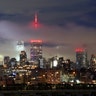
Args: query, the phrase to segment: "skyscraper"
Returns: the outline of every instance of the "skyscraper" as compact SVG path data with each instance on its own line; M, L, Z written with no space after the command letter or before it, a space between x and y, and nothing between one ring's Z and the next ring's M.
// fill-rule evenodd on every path
M27 55L25 51L21 51L20 56L20 62L21 66L23 64L27 61Z
M90 67L96 69L96 58L94 54L91 55L90 63Z
M87 67L87 53L86 49L82 48L77 48L76 51L76 65L78 69L82 68L83 67Z
M16 49L17 53L16 52L17 57L16 55L16 60L19 61L19 56L20 52L25 50L24 45L24 41L17 41Z
M4 60L3 61L4 63L3 64L8 67L9 65L10 57L8 56L4 56Z
M39 27L38 26L38 18L36 12L35 14L34 25L35 28Z
M38 21L38 16L36 12L35 11L34 19L29 25L30 28L35 28L36 29L40 27L41 25Z
M16 49L19 53L20 52L24 50L24 41L17 41Z
M36 61L40 60L42 57L42 40L31 40L31 44L30 53L30 60L35 62Z

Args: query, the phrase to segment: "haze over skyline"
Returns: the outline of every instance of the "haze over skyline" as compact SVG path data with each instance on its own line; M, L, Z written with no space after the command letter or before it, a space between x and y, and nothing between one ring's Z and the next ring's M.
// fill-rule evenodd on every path
M88 51L88 53L89 57L92 54L96 54L96 7L96 0L66 0L26 0L11 0L5 1L7 0L1 0L0 3L0 54L5 56L8 55L12 57L14 57L16 53L16 47L15 49L16 43L16 41L21 40L23 40L25 43L25 47L27 48L29 47L28 42L30 42L31 39L42 39L43 41L43 54L45 57L49 57L56 56L56 55L61 56L72 59L73 61L75 58L75 48L80 47L86 47ZM42 26L36 29L32 28L29 28L29 24L34 20L34 15L36 11L38 15L38 20L39 22Z

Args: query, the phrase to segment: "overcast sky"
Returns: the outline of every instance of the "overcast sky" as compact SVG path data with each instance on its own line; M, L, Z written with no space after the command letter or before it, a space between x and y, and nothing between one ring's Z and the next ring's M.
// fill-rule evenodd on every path
M69 59L75 60L75 48L82 47L87 47L89 58L91 54L95 54L96 56L96 0L0 0L0 54L4 56L8 55L12 57L14 57L16 54L16 41L21 40L22 40L26 43L25 45L27 52L29 55L28 47L30 47L27 43L30 42L31 39L42 39L43 41L43 55L46 57L50 57L58 55L58 56L62 56L66 58L71 58ZM42 26L38 27L40 28L34 29L32 26L30 29L29 24L34 21L34 17L35 11L38 15L38 21Z

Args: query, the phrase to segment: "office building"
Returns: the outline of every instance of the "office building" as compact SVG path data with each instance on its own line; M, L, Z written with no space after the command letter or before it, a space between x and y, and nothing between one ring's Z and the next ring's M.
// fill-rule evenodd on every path
M90 67L96 69L96 58L94 54L91 55L90 63Z
M24 43L24 41L17 41L16 50L16 60L19 61L19 56L20 52L25 50Z
M27 59L27 55L25 51L21 51L20 56L20 63L21 65L26 63Z
M10 57L8 56L4 56L3 65L6 67L10 66L9 65Z
M40 60L42 57L42 40L31 40L31 44L30 53L30 60L34 62Z
M17 65L17 63L16 58L11 58L10 61L10 65L11 69L12 67L16 67Z
M24 50L24 41L17 41L16 50L20 52Z
M81 68L84 67L86 68L87 66L87 53L86 49L82 48L78 48L74 51L76 51L76 65L79 70Z

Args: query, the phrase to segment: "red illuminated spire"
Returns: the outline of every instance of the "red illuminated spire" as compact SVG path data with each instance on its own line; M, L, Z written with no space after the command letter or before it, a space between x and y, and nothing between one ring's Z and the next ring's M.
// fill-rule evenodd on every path
M33 22L37 23L38 21L37 13L35 13L35 21Z
M38 17L37 13L35 13L34 18L34 20L30 23L29 27L30 25L30 28L35 28L36 29L41 27L41 25L38 21Z
M35 14L34 23L34 27L37 28L38 26L38 17L36 12Z

